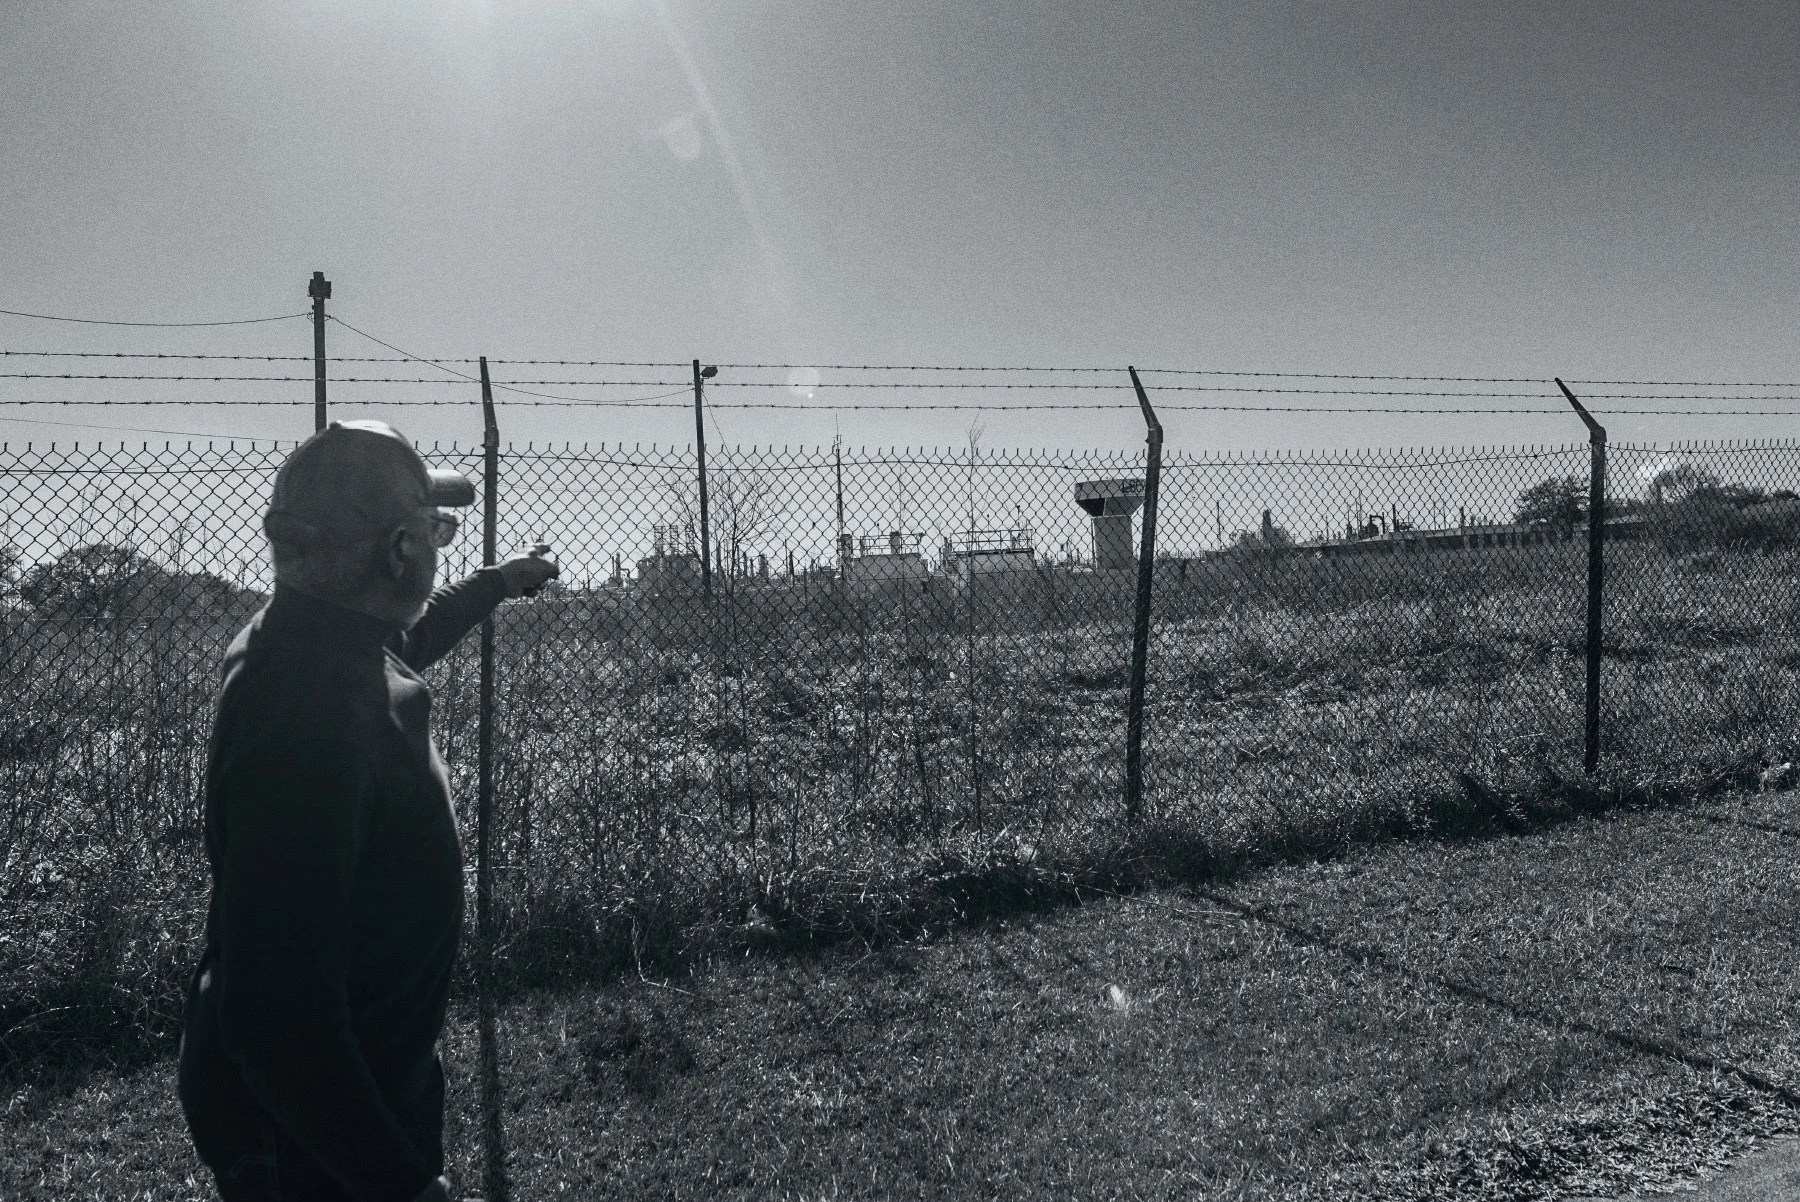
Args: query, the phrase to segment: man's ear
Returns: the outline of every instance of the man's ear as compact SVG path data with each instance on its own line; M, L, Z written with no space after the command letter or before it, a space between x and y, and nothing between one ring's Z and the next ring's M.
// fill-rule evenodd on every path
M402 579L409 564L417 556L417 549L413 541L413 536L406 526L402 525L390 529L382 543L382 568L389 578L396 581Z

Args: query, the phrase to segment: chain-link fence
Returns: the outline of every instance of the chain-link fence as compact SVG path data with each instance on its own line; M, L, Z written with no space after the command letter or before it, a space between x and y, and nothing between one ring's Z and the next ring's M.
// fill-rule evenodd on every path
M1124 726L1145 457L1139 452L713 450L703 486L691 449L524 447L502 452L497 479L500 547L551 543L564 570L556 586L497 613L492 862L503 959L532 978L574 972L641 950L646 928L694 933L756 918L819 930L871 919L925 882L981 860L1074 864L1123 838ZM1589 447L1534 449L1166 457L1163 466L1144 734L1143 829L1201 843L1213 854L1297 848L1431 826L1437 813L1474 793L1500 811L1583 774ZM0 679L10 710L0 736L0 1048L57 1007L57 982L105 976L157 986L123 990L135 1020L166 1025L205 902L198 791L220 652L272 588L257 519L283 451L263 446L0 451ZM1778 772L1796 744L1800 444L1612 447L1606 501L1601 781L1660 795ZM475 639L433 670L437 732L471 823L481 714ZM480 478L481 450L430 448L428 458ZM445 571L478 566L478 508Z

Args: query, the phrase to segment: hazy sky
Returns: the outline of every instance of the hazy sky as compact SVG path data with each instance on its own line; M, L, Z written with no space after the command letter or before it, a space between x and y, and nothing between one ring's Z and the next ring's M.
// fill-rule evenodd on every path
M846 3L842 0L447 0L110 4L9 0L0 6L0 203L5 241L0 308L152 322L299 312L313 269L334 280L333 315L425 356L854 364L1118 365L1117 376L1070 378L1125 386L1122 367L1800 382L1794 289L1800 280L1800 3L1531 3ZM1176 411L1179 403L1349 403L1322 397L1159 393L1172 448L1582 441L1573 416L1456 418ZM0 440L95 438L102 432L13 422L22 417L294 438L311 430L311 408L49 408L32 400L311 399L311 384L132 384L0 379ZM824 370L806 413L719 409L709 439L820 444L838 427L851 444L962 444L971 413L860 413L833 405L956 399L952 394L834 389L834 381L915 378ZM307 322L189 331L67 326L0 316L0 349L310 354ZM336 383L334 412L385 416L419 439L480 439L474 387ZM508 438L690 441L689 410L528 408L503 404ZM1134 409L985 415L984 446L1131 446L1143 440ZM1795 435L1787 418L1614 418L1619 440ZM638 397L684 384L681 370L507 367L498 377L673 381L669 385L543 387L570 395ZM179 370L183 362L5 359L0 370ZM719 403L804 397L741 384L785 376L727 368L708 396ZM990 393L994 401L1128 402L1120 393ZM331 325L332 354L388 353ZM308 374L307 364L223 363L237 374ZM380 409L394 399L470 402L467 408ZM366 365L361 374L441 375L409 365Z

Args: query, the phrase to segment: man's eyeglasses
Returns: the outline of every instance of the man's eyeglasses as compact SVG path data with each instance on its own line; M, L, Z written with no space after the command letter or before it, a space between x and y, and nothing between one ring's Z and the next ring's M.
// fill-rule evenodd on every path
M427 514L432 526L432 540L435 547L446 548L455 538L460 527L460 519L454 515L436 511Z

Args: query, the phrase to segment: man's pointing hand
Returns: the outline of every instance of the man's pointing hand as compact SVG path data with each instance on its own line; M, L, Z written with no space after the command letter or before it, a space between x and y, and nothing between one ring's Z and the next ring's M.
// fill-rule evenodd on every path
M561 575L559 567L548 555L549 547L539 544L531 553L514 556L496 565L506 581L506 597L511 598L534 595L543 584Z

